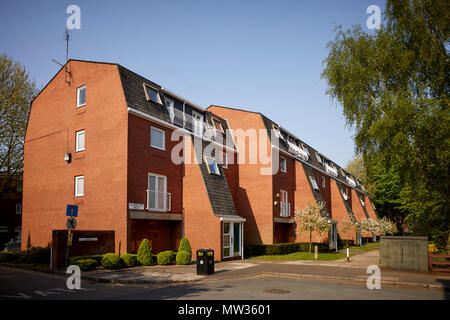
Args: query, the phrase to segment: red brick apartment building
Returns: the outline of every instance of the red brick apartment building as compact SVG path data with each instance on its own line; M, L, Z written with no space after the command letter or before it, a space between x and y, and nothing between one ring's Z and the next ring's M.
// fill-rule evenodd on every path
M245 238L247 244L299 242L309 241L309 234L298 234L295 222L293 218L295 208L303 209L308 203L323 202L325 207L322 213L332 225L331 232L325 235L313 234L313 241L322 242L329 242L330 249L336 249L338 242L338 237L342 240L358 240L356 231L348 230L339 230L339 222L346 219L358 222L365 218L377 219L374 208L364 188L359 181L322 154L277 124L260 113L219 106L210 106L207 110L228 120L232 131L236 128L244 130L259 129L267 132L268 150L272 150L271 157L279 157L278 161L272 161L271 166L279 165L279 170L273 169L274 175L263 175L259 174L261 167L267 166L262 164L239 164L238 179L239 186L236 205L240 215L246 218L245 229ZM235 137L239 152L241 152L239 138ZM373 235L363 234L367 238Z
M323 201L327 204L324 212L334 227L328 235L314 237L314 241L329 242L332 248L336 247L338 237L356 240L356 232L338 232L336 222L349 218L358 221L364 217L376 217L374 208L360 183L324 156L261 114L247 111L215 106L204 109L147 79L117 64L76 60L70 59L32 102L25 140L24 161L22 225L22 249L25 249L28 233L33 246L44 246L51 242L52 230L66 229L65 209L67 204L79 205L77 230L112 230L115 234L115 248L121 247L121 252L136 252L142 239L149 239L154 252L177 249L179 241L183 236L188 238L194 251L200 248L213 248L217 260L243 257L244 244L266 244L309 240L307 235L296 235L293 217L294 207L302 208L309 202ZM281 169L269 175L261 175L261 168L268 165L239 163L238 157L242 152L236 144L237 137L231 133L235 128L265 130L268 137L264 145ZM277 134L277 142L270 140L272 131ZM253 146L246 144L245 151Z
M24 161L22 249L24 249L28 232L33 246L44 246L51 242L52 230L66 229L65 209L67 204L79 205L77 230L114 230L116 251L121 243L121 252L136 252L143 238L149 239L154 252L177 250L179 241L184 236L188 238L193 250L206 247L214 249L216 260L243 256L243 224L245 219L239 216L235 206L237 180L236 151L232 142L225 139L228 122L162 87L117 64L74 60L69 60L32 102L25 142ZM192 160L173 163L172 151ZM202 154L209 144L214 147L209 158ZM174 130L182 135L175 141L171 141ZM220 153L226 154L229 163L222 163Z

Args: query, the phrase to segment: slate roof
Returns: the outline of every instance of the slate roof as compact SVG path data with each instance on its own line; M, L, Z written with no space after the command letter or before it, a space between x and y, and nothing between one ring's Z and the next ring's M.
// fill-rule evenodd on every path
M204 160L202 149L204 151L208 142L202 140L202 146L194 145L194 149L199 165L213 211L214 215L219 216L234 216L238 215L234 203L228 183L221 164L217 164L221 175L210 174L208 170L207 165ZM194 139L192 136L193 144L194 144ZM211 156L215 156L214 152Z

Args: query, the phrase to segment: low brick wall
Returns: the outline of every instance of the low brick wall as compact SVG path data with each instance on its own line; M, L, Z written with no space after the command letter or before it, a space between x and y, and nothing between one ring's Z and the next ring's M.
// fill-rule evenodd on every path
M384 267L392 269L405 270L424 272L428 271L428 237L413 237L391 236L382 236L380 240L380 267Z
M72 246L70 247L68 257L77 256L102 254L111 252L115 252L115 235L114 231L73 231L73 237ZM66 230L53 230L52 235L52 270L61 270L65 268L68 231Z

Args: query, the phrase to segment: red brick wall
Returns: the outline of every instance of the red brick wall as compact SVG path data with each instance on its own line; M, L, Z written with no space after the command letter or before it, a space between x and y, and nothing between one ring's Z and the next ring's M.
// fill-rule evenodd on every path
M246 161L246 164L239 164L238 177L239 186L237 192L237 205L238 214L246 219L244 226L244 238L245 244L269 244L273 243L274 226L273 221L273 179L271 175L261 175L261 168L268 165L255 164L251 164ZM259 130L266 130L260 114L224 108L217 106L210 106L208 110L228 120L229 124L233 131L239 129L246 130L250 129ZM242 156L244 153L248 156L250 150L248 142L243 150L238 150ZM270 142L268 141L267 146L267 150L271 151Z
M352 239L356 242L356 228L349 230L344 230L341 223L345 220L351 221L350 217L345 206L344 200L341 195L339 189L335 180L330 178L331 182L330 184L331 186L331 195L332 215L332 219L338 221L337 227L339 236L342 240L347 239L349 240ZM349 198L348 203L351 203L351 200Z
M79 204L78 230L115 230L116 251L120 240L123 248L126 242L127 220L126 214L127 128L128 118L125 100L117 68L115 65L70 61L69 66L72 76L70 87L65 82L65 73L62 69L33 102L31 109L25 141L24 164L22 249L26 248L28 232L33 246L44 246L51 242L53 230L66 228L66 204ZM81 174L85 176L84 197L74 198L74 177ZM75 131L85 129L85 152L75 154ZM76 108L77 87L86 85L86 103L84 107ZM72 163L68 164L63 158L65 152L72 153Z

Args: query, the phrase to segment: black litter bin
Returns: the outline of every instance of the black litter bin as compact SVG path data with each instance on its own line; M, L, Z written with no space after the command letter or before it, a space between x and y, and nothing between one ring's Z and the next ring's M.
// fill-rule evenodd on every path
M214 251L211 249L198 249L197 252L196 262L197 264L197 274L200 275L207 275L214 274Z

